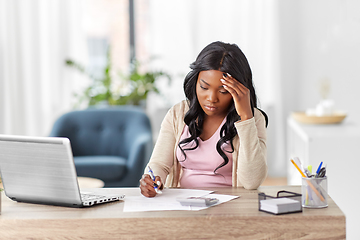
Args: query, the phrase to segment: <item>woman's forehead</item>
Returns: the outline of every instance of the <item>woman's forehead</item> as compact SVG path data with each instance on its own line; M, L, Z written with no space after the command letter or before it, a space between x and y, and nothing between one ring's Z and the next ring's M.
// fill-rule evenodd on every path
M207 70L205 71L201 71L199 74L198 81L202 82L207 85L221 85L222 87L222 84L220 80L223 76L223 72L216 70Z

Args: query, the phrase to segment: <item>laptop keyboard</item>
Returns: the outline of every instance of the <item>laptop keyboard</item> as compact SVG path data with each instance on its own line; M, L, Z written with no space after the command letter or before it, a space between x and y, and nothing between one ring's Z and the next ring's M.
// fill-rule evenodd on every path
M87 194L83 194L82 192L81 197L82 201L90 201L100 199L105 198L105 196L99 195Z
M124 198L125 195L113 196L109 196L99 195L93 194L81 193L81 198L84 206L91 206L91 205L103 203L108 202L116 201Z

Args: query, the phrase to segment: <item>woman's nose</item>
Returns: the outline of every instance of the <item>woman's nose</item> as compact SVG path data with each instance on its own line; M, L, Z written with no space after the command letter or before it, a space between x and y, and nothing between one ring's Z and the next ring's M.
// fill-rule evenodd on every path
M208 97L207 98L209 99L206 99L210 102L216 102L218 101L218 97L216 92L214 91L209 91Z

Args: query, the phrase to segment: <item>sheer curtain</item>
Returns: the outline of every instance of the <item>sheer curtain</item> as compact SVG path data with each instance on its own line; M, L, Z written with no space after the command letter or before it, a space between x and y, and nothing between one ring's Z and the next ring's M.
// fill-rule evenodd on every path
M268 113L270 121L268 131L268 155L269 175L286 176L284 160L285 154L284 140L285 136L285 124L282 115L282 100L281 83L279 77L280 66L279 61L278 3L276 0L264 1L243 0L239 1L225 0L190 0L174 1L156 0L149 2L149 23L150 27L148 47L151 56L156 56L157 60L153 63L155 67L164 69L174 76L173 82L170 88L164 83L162 90L165 99L153 99L154 104L148 104L154 109L149 113L156 112L156 116L160 111L156 111L156 107L164 106L169 107L184 98L182 85L184 77L189 70L190 63L194 61L198 53L208 44L214 41L219 41L235 43L241 48L247 57L253 72L253 78L259 100L260 107Z
M60 114L71 109L72 104L71 99L74 90L78 84L74 79L74 74L67 70L64 62L66 58L81 59L85 52L81 47L85 45L81 36L80 5L78 1L66 0L0 0L0 133L9 134L31 135L46 136L49 132L54 121Z

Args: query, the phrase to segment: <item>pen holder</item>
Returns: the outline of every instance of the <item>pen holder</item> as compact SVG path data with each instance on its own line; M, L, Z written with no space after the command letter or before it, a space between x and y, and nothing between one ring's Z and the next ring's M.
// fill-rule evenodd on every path
M306 208L323 208L328 206L327 201L328 196L327 191L327 177L318 178L314 177L316 178L302 178L302 206Z

